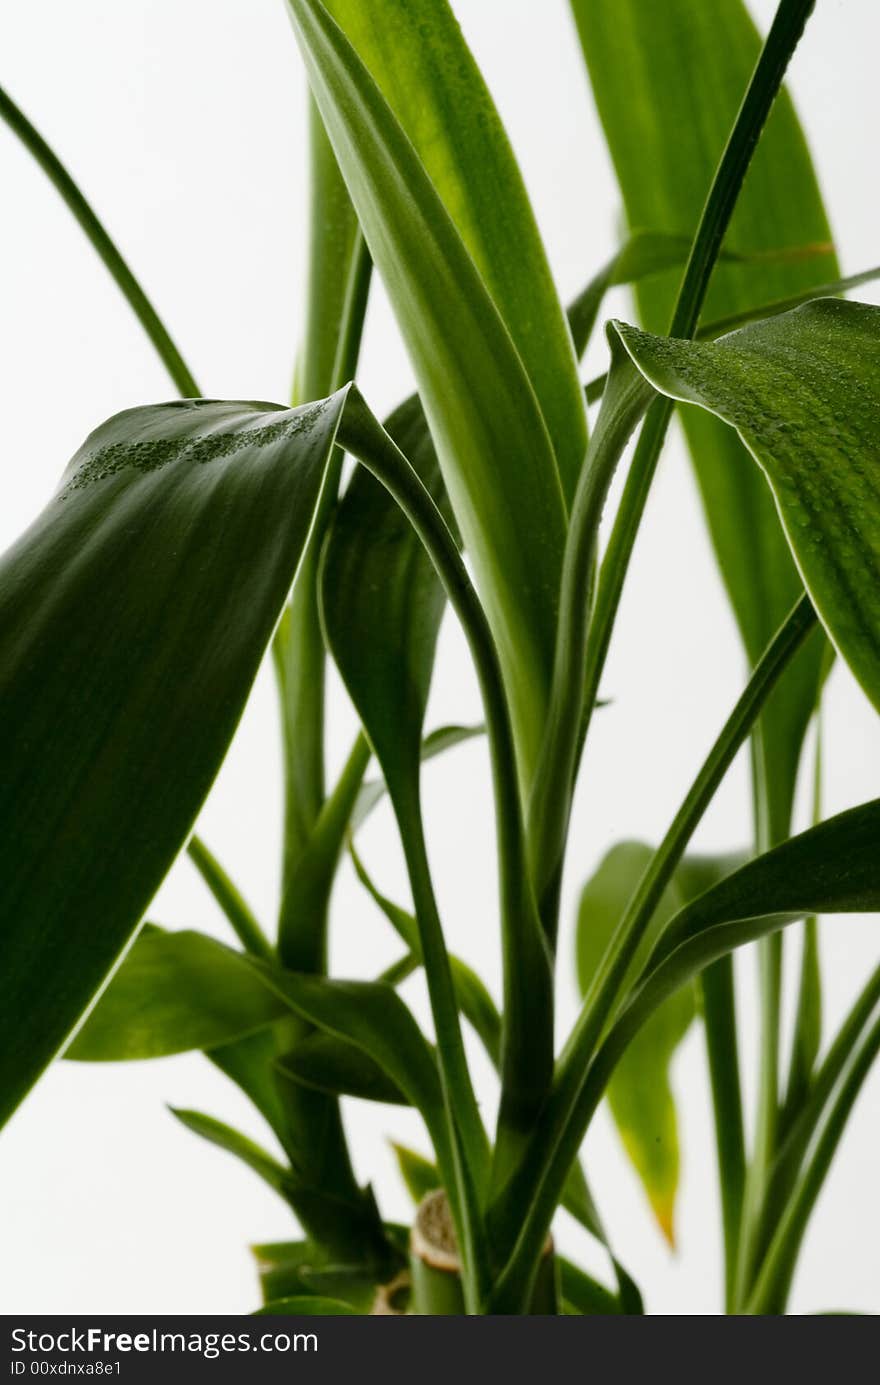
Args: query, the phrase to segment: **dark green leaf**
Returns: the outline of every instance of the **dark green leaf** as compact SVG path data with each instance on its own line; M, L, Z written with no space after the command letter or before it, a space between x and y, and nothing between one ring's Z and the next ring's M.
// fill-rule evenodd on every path
M274 1028L264 1028L230 1044L217 1046L207 1053L209 1060L244 1093L263 1117L284 1146L288 1143L288 1131L273 1068L274 1060L279 1049Z
M537 752L546 701L565 518L561 473L569 485L582 459L586 424L571 347L507 146L446 3L383 6L378 24L375 5L333 0L333 19L319 0L288 0L315 96L375 262L383 276L411 355L450 498L472 560L504 662L525 778ZM527 353L486 286L504 275L506 312L516 297L535 335ZM522 360L535 362L536 378L548 383L544 400L563 399L564 409L546 420ZM474 259L478 236L491 233L491 270L486 279ZM548 425L565 453L558 466ZM459 117L467 135L456 141ZM473 236L473 251L461 237Z
M631 226L678 233L696 225L720 155L759 52L759 38L742 0L716 0L710 5L681 0L571 0L598 108ZM683 420L718 561L751 662L756 662L798 595L799 579L779 532L770 496L747 465L738 440L704 415L685 408ZM784 90L776 100L730 223L729 244L742 254L830 241L830 233L805 142L790 99ZM763 718L765 755L774 822L785 831L802 743L820 684L821 651L817 642L801 656L768 705ZM705 305L704 320L723 317L797 292L834 274L836 262L829 256L717 266ZM671 273L640 283L637 295L641 323L654 332L667 330L679 276Z
M222 760L290 585L308 533L345 395L295 411L246 403L186 402L126 411L93 432L66 472L59 492L3 561L0 601L0 825L4 967L0 987L0 1119L7 1116L61 1045L116 960L185 838Z
M613 1293L577 1266L562 1257L557 1257L560 1277L560 1287L564 1301L569 1305L574 1313L582 1315L617 1315L621 1313L620 1301Z
M404 1094L409 1102L419 1110L425 1120L446 1175L451 1166L440 1084L435 1057L407 1007L391 987L381 983L340 981L267 969L261 964L249 962L272 990L285 999L295 1011L312 1024L363 1050Z
M333 1035L319 1032L308 1035L284 1053L278 1061L278 1067L283 1074L301 1084L336 1095L348 1095L378 1102L407 1105L409 1101L397 1084L390 1079L379 1065L360 1048Z
M874 474L880 429L880 307L825 298L743 329L711 343L687 343L654 337L620 324L619 332L633 359L654 386L675 398L699 404L735 427L768 479L787 538L820 619L875 706L880 708L880 494Z

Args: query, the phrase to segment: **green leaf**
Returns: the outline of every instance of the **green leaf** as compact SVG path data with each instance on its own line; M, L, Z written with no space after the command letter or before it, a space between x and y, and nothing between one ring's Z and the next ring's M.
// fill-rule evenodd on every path
M170 1107L170 1111L186 1128L203 1139L237 1158L255 1173L286 1201L288 1201L292 1179L288 1170L252 1140L228 1125L212 1117L197 1111Z
M396 1259L389 1246L389 1257L371 1264L341 1262L312 1241L259 1244L252 1248L257 1266L265 1305L267 1309L277 1301L322 1298L339 1299L350 1305L352 1310L364 1313L369 1312L378 1285L390 1279L402 1262L402 1255Z
M697 942L717 930L755 927L760 934L806 915L877 911L880 907L880 859L876 850L880 828L880 800L874 800L830 818L744 865L681 910L662 933L648 966L652 969L675 949Z
M359 1047L327 1033L317 1032L306 1036L279 1058L277 1068L286 1076L301 1084L336 1095L350 1095L377 1102L408 1105L409 1101L398 1085L390 1079L380 1066Z
M415 1205L418 1206L427 1194L441 1186L440 1174L434 1162L409 1148L393 1141L391 1147L394 1153L402 1179Z
M557 1257L560 1279L560 1286L563 1298L574 1313L581 1315L616 1315L622 1312L619 1299L609 1290L577 1266L562 1257Z
M561 474L570 487L585 446L585 413L572 351L510 155L478 76L445 2L382 5L334 0L331 16L319 0L288 0L315 96L375 262L385 281L409 350L452 505L473 562L502 658L513 708L523 779L527 781L538 749L549 679L565 516ZM531 367L545 394L540 403L529 375ZM491 237L478 262L473 258L483 235ZM504 308L493 298L504 277ZM556 458L550 432L558 441L560 456ZM462 237L473 233L473 249ZM515 320L513 299L522 307Z
M332 980L269 969L256 962L249 962L275 993L284 998L295 1011L311 1023L364 1051L422 1114L444 1170L444 1183L451 1167L449 1144L443 1117L443 1103L435 1056L405 1004L392 988L382 983Z
M669 1076L671 1061L695 1014L695 996L692 988L681 988L661 1006L634 1039L615 1070L608 1087L609 1106L625 1147L643 1184L661 1230L670 1244L674 1244L674 1214L679 1175L678 1121ZM581 993L587 995L610 939L654 854L651 848L639 842L629 840L612 847L582 890L577 929L577 969ZM683 860L665 891L631 968L631 976L641 970L661 930L689 898L734 869L740 857L696 857Z
M235 1041L279 1019L288 1010L238 954L205 935L192 931L170 932L154 928L139 935L64 1056L79 1061L116 1061L154 1058L196 1049L206 1050Z
M759 53L759 38L742 0L717 0L711 6L673 0L571 0L597 106L619 181L629 226L678 233L696 225L720 154ZM737 439L705 416L687 408L681 414L718 561L751 663L756 662L799 593L799 578L779 533L771 499L747 464ZM788 93L780 92L757 149L730 224L729 243L742 254L830 241L830 232L802 131ZM770 702L762 720L772 817L785 833L800 753L820 683L821 651L817 643L803 653ZM773 299L786 297L835 274L833 256L717 266L705 305L704 320L723 317ZM667 331L679 276L668 274L640 283L637 293L640 320L650 331Z
M493 102L447 0L328 0L324 7L340 27L408 137L427 176L481 276L527 369L554 445L565 490L569 495L583 459L585 436L583 413L570 340L534 217L515 158Z
M245 950L265 959L271 959L274 952L259 923L246 901L220 863L207 846L197 835L193 835L187 846L187 853Z
M629 234L619 249L566 309L577 356L583 355L591 335L605 294L611 287L628 284L638 284L669 269L683 266L687 262L693 238L691 234L637 228ZM769 263L798 261L819 254L828 255L831 248L827 243L740 254L724 247L719 253L717 262L749 266L757 262Z
M289 1142L285 1116L272 1066L279 1049L274 1029L263 1028L239 1040L212 1048L205 1056L246 1095L286 1149Z
M325 1315L329 1316L358 1315L362 1311L341 1300L310 1295L304 1295L274 1300L254 1312L252 1316L296 1316Z
M93 432L65 473L60 490L0 565L0 881L4 965L0 986L0 1119L6 1118L59 1049L121 952L187 835L226 751L306 542L345 395L295 411L248 403L184 402L125 411Z
M873 476L880 429L880 307L824 298L791 312L751 325L711 343L688 343L651 336L620 324L617 330L632 358L657 390L699 404L735 428L769 481L787 540L821 621L876 708L880 708L880 602L877 595L880 558L880 497Z

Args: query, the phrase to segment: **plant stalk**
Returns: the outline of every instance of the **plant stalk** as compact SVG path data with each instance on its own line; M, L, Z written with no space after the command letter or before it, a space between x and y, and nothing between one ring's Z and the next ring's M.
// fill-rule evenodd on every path
M198 398L202 393L155 309L103 224L61 161L5 90L0 87L0 115L40 166L60 195L93 246L136 315L181 396L185 398Z
M585 1087L596 1047L619 1006L622 988L638 948L664 890L725 773L748 736L779 677L817 622L808 598L802 597L760 660L645 873L618 929L612 938L558 1065L552 1091L527 1155L490 1213L493 1233L503 1235L521 1222L518 1210L526 1199L531 1204L501 1280L501 1302L512 1304L528 1291L538 1254L570 1166L575 1158L592 1112ZM512 1305L504 1311L520 1311Z

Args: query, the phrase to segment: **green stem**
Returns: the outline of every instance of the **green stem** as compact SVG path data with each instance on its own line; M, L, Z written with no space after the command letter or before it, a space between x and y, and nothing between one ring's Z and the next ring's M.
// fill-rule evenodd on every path
M810 632L816 628L816 615L806 594L800 598L763 655L709 753L659 847L654 854L605 953L561 1059L561 1069L586 1061L612 1015L626 977L660 900L694 832L732 762L750 732L777 681Z
M298 858L291 882L282 899L279 934L279 955L284 965L292 970L321 973L326 969L327 913L332 886L351 817L371 755L371 749L364 734L359 731L333 792L323 805L305 848Z
M340 442L387 487L419 534L465 632L479 681L486 714L497 822L504 986L502 1053L502 1094L495 1162L526 1138L551 1080L553 1057L553 1005L551 969L528 873L511 722L497 654L486 618L454 539L422 482L386 433L377 424L356 393L352 391L340 427Z
M274 951L255 916L240 893L215 856L198 836L193 836L187 846L187 852L247 952L268 961L274 959Z
M748 1314L777 1314L783 1311L798 1252L811 1214L828 1172L852 1109L880 1048L880 1018L878 1018L855 1056L827 1118L813 1154L795 1191L786 1208L745 1307Z
M782 1118L785 1133L808 1095L821 1042L822 1017L821 974L818 944L818 920L813 916L804 920L798 995L790 1061ZM815 716L812 818L814 826L822 819L822 713L820 700Z
M778 933L762 939L757 943L760 1008L759 1072L754 1139L747 1172L741 1217L735 1302L743 1303L748 1294L759 1255L759 1236L764 1217L768 1181L776 1150L779 1115L783 937ZM752 741L752 749L756 850L759 855L787 837L790 825L774 808L775 798L768 780L761 728L756 726Z
M761 1224L756 1240L759 1259L763 1261L784 1212L787 1207L807 1150L819 1127L838 1081L847 1067L880 1000L880 967L877 967L856 999L822 1063L818 1067L798 1112L787 1128L775 1155L768 1177Z
M529 802L528 819L529 860L544 928L551 948L555 947L558 899L580 735L587 650L587 615L593 583L600 521L611 480L626 443L652 398L652 391L621 351L616 354L602 406L589 446L573 503L562 568L558 627L546 729Z
M530 852L539 902L556 899L563 864L576 763L596 692L587 682L585 650L599 518L618 454L614 432L624 430L620 419L621 389L612 389L615 373L612 369L589 455L579 480L565 552L550 711L530 808L529 823ZM669 336L688 338L694 334L711 275L753 153L815 0L781 0L710 187L687 262L670 325ZM605 655L632 546L672 413L671 400L654 404L652 424L644 430L633 461L625 492L627 544L617 547L614 583L602 602L602 617L608 628L591 623L590 644L596 641ZM602 667L592 673L597 685ZM553 927L544 908L545 926ZM603 430L602 414L610 415ZM605 447L598 437L604 431Z
M725 1273L725 1305L727 1313L734 1312L739 1233L746 1169L745 1142L737 1040L736 1002L734 981L733 958L727 957L707 968L700 979L707 1050L712 1096L722 1214Z
M519 1227L518 1238L499 1286L500 1302L512 1304L528 1291L535 1265L569 1168L577 1153L594 1107L592 1087L584 1085L595 1077L590 1065L597 1045L615 1011L624 982L659 901L689 841L733 759L745 741L777 681L817 621L809 599L802 597L760 660L645 873L611 941L558 1065L553 1089L526 1157L492 1211L492 1228L503 1238ZM529 1208L523 1221L522 1206Z
M320 557L328 525L337 500L343 461L342 449L334 448L309 543L305 552L289 606L281 622L272 647L281 710L285 771L285 810L282 903L296 893L299 860L308 843L323 802L325 790L324 737L325 652L319 616L318 589ZM320 382L315 371L306 371L305 384L316 391L316 397L333 392L355 374L368 298L372 264L361 233L356 230L350 258L348 278L331 374ZM283 916L278 929L285 929Z
M184 398L199 397L201 392L178 350L144 291L104 226L69 173L47 143L5 91L0 87L0 115L40 166L67 205L132 308L179 392Z

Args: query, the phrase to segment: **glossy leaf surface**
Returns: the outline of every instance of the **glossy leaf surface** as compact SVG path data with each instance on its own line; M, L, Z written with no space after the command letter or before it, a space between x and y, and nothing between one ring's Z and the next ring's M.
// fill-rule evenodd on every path
M880 308L833 299L821 299L785 314L751 325L711 343L685 343L651 336L621 325L620 334L633 359L654 386L673 397L699 404L735 428L769 480L783 529L820 619L872 702L880 709L880 479L877 467L880 424Z
M185 838L218 769L296 571L314 514L344 395L295 411L248 403L182 402L131 410L112 418L90 436L66 472L57 495L2 561L0 589L0 814L2 862L0 893L4 962L0 988L0 1120L8 1115L63 1043L128 940Z

